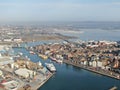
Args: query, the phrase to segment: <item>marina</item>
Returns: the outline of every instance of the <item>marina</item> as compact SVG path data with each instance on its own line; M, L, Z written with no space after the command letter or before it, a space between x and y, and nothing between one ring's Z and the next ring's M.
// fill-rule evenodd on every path
M105 40L93 41L95 40L87 41L82 41L66 40L63 39L59 42L53 41L52 43L49 41L32 42L24 43L17 47L13 47L13 50L14 48L16 55L17 53L19 54L13 58L19 58L18 62L16 59L15 67L18 68L14 70L14 69L9 68L1 69L2 72L10 72L14 71L14 77L12 77L11 82L2 85L6 86L7 89L9 84L9 83L13 83L10 88L17 88L21 90L27 89L36 90L49 90L47 89L56 90L68 90L66 89L73 90L95 90L93 89L100 90L109 90L112 86L116 86L118 90L119 90L120 86L119 73L119 53L118 53L120 50L119 46L116 41L109 41ZM53 72L51 68L50 70L50 67L54 67L54 71L58 71L54 73ZM55 65L48 67L45 63ZM28 61L30 61L33 62L29 65ZM13 68L14 64L9 65ZM7 60L4 64L8 63L8 61ZM24 73L21 75L20 71ZM1 83L5 82L4 79ZM10 63L13 63L12 59ZM27 61L26 62L26 58L29 60ZM6 67L10 66L8 65L9 66L4 66ZM9 54L12 55L12 53ZM3 54L0 55L3 56ZM19 82L20 86L18 84ZM20 68L17 67L19 66ZM39 65L39 70L38 68ZM19 75L19 80L18 78ZM26 79L23 78L28 78ZM54 89L53 87L54 84Z
M61 43L47 45L47 44L43 46L44 45L37 45L36 47L32 47L34 48L34 51L41 51L38 53L42 53L42 56L48 56L53 61L58 62L58 60L60 60L68 64L69 64L83 68L90 71L94 72L111 77L116 79L120 79L120 68L119 70L120 64L120 54L119 49L120 51L119 44L117 42L109 41L87 41L89 42L79 43L74 43L70 42L65 44ZM44 54L48 53L47 54L47 55Z
M104 88L102 88L103 87L107 89L104 90L109 90L110 87L114 85L115 85L119 88L117 89L119 90L120 87L119 86L120 83L118 79L117 81L111 78L111 79L105 76L101 76L97 74L93 74L90 72L89 72L82 70L82 73L80 68L73 67L65 64L61 64L60 66L60 64L50 60L51 59L45 60L43 60L38 57L37 55L32 55L27 52L30 52L25 50L21 50L19 51L23 51L25 55L26 53L28 56L29 57L33 59L33 57L36 57L36 60L33 62L36 62L40 59L41 61L43 64L47 62L47 63L52 62L53 62L57 70L56 74L54 75L53 76L53 77L49 79L47 83L45 83L41 88L40 86L40 90L47 90L48 88L54 89L52 88L51 85L52 87L51 83L56 85L56 88L55 86L54 90L59 89L57 88L62 88L64 90L66 87L66 89L69 88L70 90L76 89L83 89L87 90L91 89L95 89L96 88L97 90L101 90ZM71 87L71 88L67 86L67 84L65 84L71 78L72 77L76 77L77 78L78 76L78 79L79 77L78 81L74 78L75 80L76 81L72 80L71 82L75 83L74 86L74 88ZM93 80L89 82L90 83L90 87L89 85L89 89L88 88L86 89L84 87L85 83L86 82L87 84L86 79L86 78L85 78L86 76L88 78L89 77L93 79ZM94 83L94 79L96 82L96 80L100 80L99 83L100 85L97 85L95 86L91 84L92 83ZM61 84L59 81L60 81L59 78L63 79L61 78L66 78L66 79L64 79L64 84L66 85L66 86L62 85L62 83L63 83L61 79L61 83L62 82ZM83 76L81 77L80 72L81 74L85 73L85 75L85 77L84 77ZM107 83L109 83L109 85L104 85L105 81ZM82 83L81 82L81 80L80 78L83 78L82 82L83 81L85 82L83 83ZM81 83L79 88L78 86L80 85L76 84L79 83ZM73 72L76 73L78 74L72 74ZM59 83L58 84L54 82L58 82L59 82ZM114 82L110 84L109 82ZM78 72L78 73L76 72L77 70ZM103 84L101 83L104 82ZM67 78L65 77L69 77ZM67 80L66 82L65 80L66 80ZM101 87L101 86L102 84L102 87ZM70 75L72 76L69 76ZM73 76L74 75L76 76ZM58 86L59 85L61 86ZM80 81L79 80L80 79Z
M120 0L0 0L0 90L120 90Z

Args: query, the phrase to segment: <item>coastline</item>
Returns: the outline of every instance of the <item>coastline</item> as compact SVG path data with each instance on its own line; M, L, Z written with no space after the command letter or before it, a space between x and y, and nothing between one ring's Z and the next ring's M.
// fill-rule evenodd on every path
M99 74L105 76L118 80L120 80L120 78L117 77L110 74L109 74L102 72L92 69L86 67L79 64L72 63L66 60L63 61L63 62L70 65L78 67L91 72Z

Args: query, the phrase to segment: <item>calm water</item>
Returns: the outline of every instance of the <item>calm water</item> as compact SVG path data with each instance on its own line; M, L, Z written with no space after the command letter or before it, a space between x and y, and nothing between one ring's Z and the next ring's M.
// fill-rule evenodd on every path
M39 90L107 90L113 86L117 86L118 88L118 90L120 90L120 80L117 80L104 76L93 73L79 68L71 66L72 65L60 64L54 63L54 64L56 67L57 71L55 75L50 79L49 80L49 81L42 86ZM99 40L104 40L102 39L120 41L120 31L113 32L113 31L110 32L101 30L97 32L98 31L90 31L86 30L83 34L77 35L83 40L89 40L87 39L92 40L90 39ZM23 54L28 56L33 62L38 62L39 60L44 64L45 62L49 62L49 60L45 60L47 61L40 59L37 55L33 55L29 54L29 52L24 49L21 49L15 48L15 51L18 52L23 52ZM30 43L30 45L34 45L35 43ZM42 43L44 42L38 42L40 43L36 43L38 44Z
M120 39L120 30L108 30L94 29L90 30L92 29L81 29L82 33L74 34L74 33L71 35L76 36L82 40L106 40L119 41ZM67 33L69 34L64 34L69 36L72 34Z
M98 30L95 29L93 30L82 30L85 32L81 34L80 33L79 38L80 38L84 40L106 40L119 41L120 39L120 30L106 30L96 29Z

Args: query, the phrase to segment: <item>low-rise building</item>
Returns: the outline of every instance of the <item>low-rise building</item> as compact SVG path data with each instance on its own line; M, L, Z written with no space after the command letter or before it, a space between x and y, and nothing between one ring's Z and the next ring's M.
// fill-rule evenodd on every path
M5 89L6 90L17 90L19 85L20 84L16 81L12 80L13 81L6 81L1 84L4 85Z
M103 65L102 66L102 61L97 61L97 65L98 67L102 67Z
M10 63L14 63L14 61L12 57L6 56L4 57L0 57L0 65L5 65Z
M14 38L13 41L16 42L22 42L22 39L20 38Z
M10 38L4 38L3 41L8 42L12 42L12 39Z
M29 70L25 68L21 68L17 70L16 69L15 74L18 74L16 75L21 76L25 78L33 78L34 75L36 75L36 72L31 70Z

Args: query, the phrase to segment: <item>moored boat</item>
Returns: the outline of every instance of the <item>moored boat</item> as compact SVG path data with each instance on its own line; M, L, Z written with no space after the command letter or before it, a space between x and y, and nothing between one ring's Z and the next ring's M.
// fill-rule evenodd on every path
M48 56L42 54L38 54L38 56L45 60L48 59Z
M38 65L41 66L42 66L42 64L39 60Z
M63 60L56 60L57 63L63 63Z
M35 52L31 51L28 52L31 54L35 54Z
M57 61L57 59L53 57L48 57L53 61Z
M53 63L45 63L46 66L51 72L55 72L56 70L56 69Z
M63 61L64 60L59 60L58 58L58 60L55 58L54 57L50 57L51 60L57 62L58 63L62 63Z

